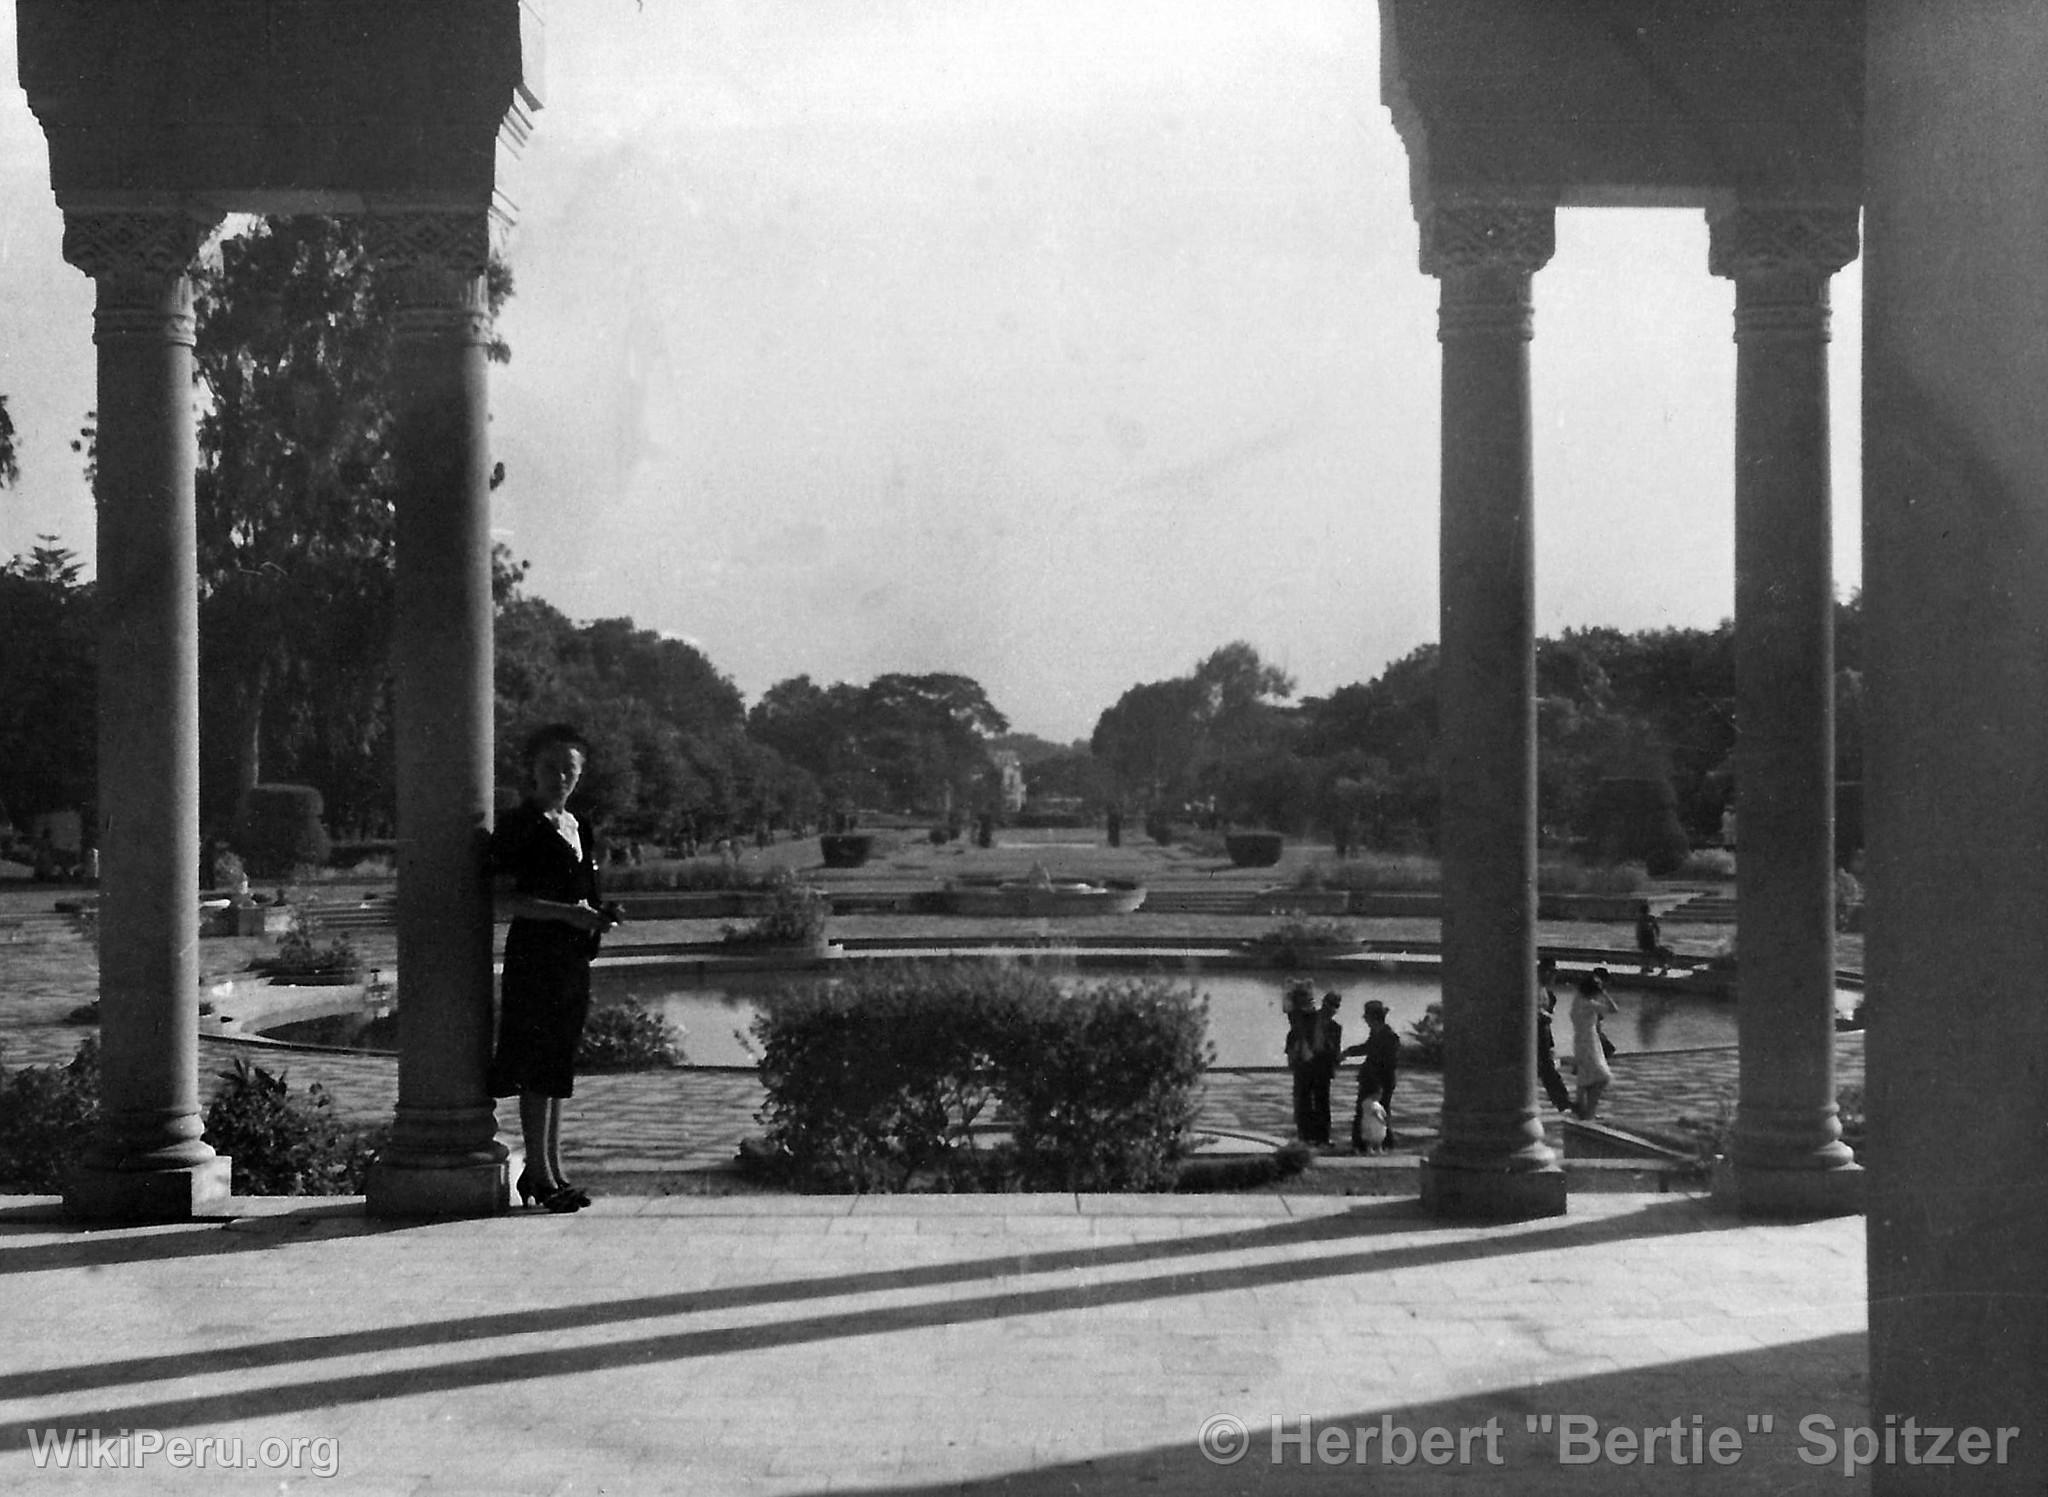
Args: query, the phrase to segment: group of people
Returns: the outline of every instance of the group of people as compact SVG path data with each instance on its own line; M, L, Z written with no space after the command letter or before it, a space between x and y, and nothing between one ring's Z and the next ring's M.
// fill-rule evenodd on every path
M1338 1014L1343 998L1335 991L1325 992L1318 1007L1312 985L1300 979L1287 988L1286 1007L1288 1026L1284 1052L1292 1075L1295 1130L1302 1142L1326 1146L1332 1144L1331 1085L1345 1058L1362 1056L1349 1140L1355 1152L1374 1151L1397 1141L1389 1125L1399 1058L1399 1038L1388 1023L1386 1005L1375 1000L1362 1006L1368 1029L1365 1041L1346 1047Z
M1400 1047L1383 1003L1373 999L1362 1006L1369 1034L1362 1043L1345 1046L1339 1013L1343 996L1327 991L1318 1005L1312 986L1303 979L1290 983L1283 1001L1288 1025L1284 1052L1292 1077L1295 1133L1306 1144L1329 1146L1332 1142L1331 1086L1345 1058L1362 1056L1349 1140L1354 1151L1367 1153L1396 1141L1390 1123ZM1559 1000L1557 963L1546 955L1538 965L1537 1076L1548 1099L1557 1110L1582 1119L1593 1119L1613 1078L1614 1043L1605 1033L1604 1020L1620 1010L1607 988L1607 969L1596 967L1577 982L1568 1015L1571 1026L1571 1060L1576 1087L1568 1086L1557 1062L1553 1017Z
M1555 1059L1554 1012L1558 1002L1558 971L1554 958L1542 957L1538 963L1537 1077L1554 1108L1586 1120L1595 1117L1602 1097L1614 1079L1610 1063L1616 1047L1604 1031L1604 1018L1618 1012L1618 1005L1606 988L1607 970L1598 966L1578 981L1568 1015L1572 1030L1572 1060L1577 1094L1567 1088Z

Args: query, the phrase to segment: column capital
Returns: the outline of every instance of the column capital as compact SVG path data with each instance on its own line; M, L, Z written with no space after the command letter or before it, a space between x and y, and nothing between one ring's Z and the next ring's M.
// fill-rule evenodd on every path
M364 216L365 240L370 257L380 273L392 277L400 298L396 332L400 338L457 334L482 342L487 337L488 305L485 277L490 258L489 219L487 209L434 209L379 209Z
M62 250L65 260L92 277L97 288L96 335L148 333L190 345L194 336L188 274L201 246L220 220L220 215L183 208L169 210L65 211Z
M1735 279L1791 273L1825 279L1856 258L1860 249L1858 210L1853 207L1826 205L1745 205L1709 214L1710 241L1709 268L1714 275Z
M1421 235L1421 267L1425 274L1441 277L1460 271L1505 271L1528 275L1543 267L1555 252L1555 211L1547 206L1500 204L1466 204L1428 207L1417 216Z

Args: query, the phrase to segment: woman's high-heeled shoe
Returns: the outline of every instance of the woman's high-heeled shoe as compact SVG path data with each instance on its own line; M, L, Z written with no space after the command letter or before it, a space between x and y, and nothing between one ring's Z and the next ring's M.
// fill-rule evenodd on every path
M592 1205L592 1198L588 1191L565 1180L561 1184L561 1191L574 1198L579 1209Z
M515 1184L523 1205L537 1204L554 1213L568 1213L576 1211L589 1203L589 1197L563 1184L549 1185L534 1179L529 1171L523 1171Z

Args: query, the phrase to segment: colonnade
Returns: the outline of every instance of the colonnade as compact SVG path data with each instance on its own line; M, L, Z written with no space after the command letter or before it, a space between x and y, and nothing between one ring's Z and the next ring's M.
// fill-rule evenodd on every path
M1856 254L1856 208L1740 202L1710 215L1710 270L1736 282L1736 770L1742 829L1738 899L1740 1093L1732 1158L1716 1186L1740 1211L1792 1215L1857 1209L1861 1173L1840 1137L1834 1089L1833 609L1826 366L1829 277ZM1443 1216L1509 1218L1562 1213L1565 1177L1535 1110L1536 776L1530 362L1532 278L1554 253L1554 208L1512 201L1421 206L1422 269L1441 281L1442 445L1440 738L1442 755L1443 963L1447 1048L1442 1139L1423 1164L1424 1203Z
M67 1194L67 1208L84 1219L171 1219L196 1213L228 1192L229 1163L203 1142L196 1058L198 983L198 762L192 262L218 215L180 210L66 213L64 256L96 281L101 898L102 1123ZM488 221L484 211L429 207L372 214L369 230L379 268L401 287L393 377L398 523L396 744L399 780L398 949L405 982L397 1122L368 1187L371 1212L400 1215L491 1212L505 1205L505 1158L483 1081L490 1035L491 911L482 861L491 805L491 637L486 368Z

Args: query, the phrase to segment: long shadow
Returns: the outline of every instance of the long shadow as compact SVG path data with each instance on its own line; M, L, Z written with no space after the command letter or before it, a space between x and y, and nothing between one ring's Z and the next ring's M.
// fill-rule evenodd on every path
M1379 1247L1325 1257L1217 1267L1107 1283L1004 1292L712 1330L667 1332L593 1346L504 1353L420 1368L400 1369L34 1418L0 1431L0 1451L25 1448L29 1426L167 1428L504 1383L806 1344L819 1341L1119 1305L1433 1265L1731 1226L1681 1199L1615 1217L1576 1221L1494 1237ZM1196 1237L977 1260L481 1316L13 1374L0 1380L0 1399L36 1398L132 1382L192 1376L516 1335L565 1331L790 1301L1338 1239L1357 1235L1356 1215L1348 1213ZM1397 1221L1413 1234L1441 1229L1434 1220Z
M289 1244L286 1238L232 1230L246 1221L311 1226L321 1222L346 1222L352 1235L369 1235L423 1229L429 1222L364 1218L359 1204L324 1203L301 1210L251 1219L207 1218L137 1232L133 1223L86 1224L28 1208L19 1217L0 1207L0 1235L9 1228L64 1232L60 1240L13 1246L0 1236L0 1276L81 1268L99 1268L193 1257L273 1250Z
M1318 1415L1307 1427L1312 1437L1342 1431L1323 1454L1299 1439L1306 1411L1329 1406L1328 1390L1307 1389L1290 1409L1217 1408L1214 1415L1243 1424L1222 1429L1221 1461L1201 1454L1194 1426L1167 1444L963 1480L957 1475L930 1483L861 1486L868 1497L938 1497L938 1493L1046 1497L1145 1490L1190 1497L1306 1493L1434 1494L1442 1490L1535 1497L1713 1492L1714 1497L1779 1497L1786 1492L1864 1493L1870 1489L1869 1466L1845 1476L1840 1451L1843 1428L1870 1424L1866 1336L1850 1333L1713 1357L1689 1358L1638 1369L1505 1387L1439 1401ZM1618 1427L1636 1431L1634 1446L1616 1445L1627 1461L1607 1459L1606 1446L1588 1447L1586 1424L1563 1425L1563 1416L1595 1420L1601 1441ZM1973 1475L1995 1484L1995 1467L1950 1472L1960 1490ZM1644 1463L1641 1431L1661 1425L1654 1461ZM1445 1432L1434 1447L1440 1461L1425 1460L1422 1442L1431 1429ZM1682 1465L1671 1461L1671 1420L1680 1421ZM1802 1434L1801 1422L1812 1415L1831 1422ZM1734 1431L1722 1439L1717 1460L1710 1440L1717 1429ZM1832 1461L1821 1461L1825 1439L1835 1447ZM1283 1420L1276 1453L1274 1418ZM1694 1416L1701 1434L1695 1461Z

